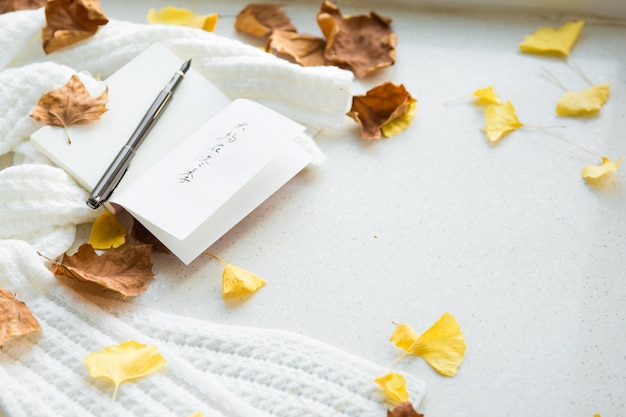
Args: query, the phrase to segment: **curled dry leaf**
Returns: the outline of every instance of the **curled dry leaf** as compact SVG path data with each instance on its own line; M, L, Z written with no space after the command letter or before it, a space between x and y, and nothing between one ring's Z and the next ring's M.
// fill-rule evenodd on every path
M2 14L14 11L32 9L36 9L42 7L46 4L46 0L2 0L0 3L0 14Z
M266 3L253 3L248 5L240 11L235 20L235 29L241 32L257 37L263 38L267 36L275 30L279 30L296 32L297 31L291 22L290 18L286 15L280 4Z
M57 275L64 275L71 278L86 282L94 283L119 293L125 296L135 296L144 292L149 287L146 282L154 276L150 257L151 245L139 245L125 248L120 251L112 251L106 252L99 256L90 244L83 244L74 255L64 254L62 262L52 264L51 271Z
M396 402L401 402L409 400L409 395L406 386L406 380L402 374L392 372L374 380L383 390L387 396L388 396Z
M99 27L108 23L108 19L102 11L98 0L49 0L46 5L45 10L47 25L42 29L43 49L47 55L61 48L75 44L94 35L98 31Z
M21 301L17 300L13 294L0 286L0 348L10 337L22 335L41 330L40 325L27 306Z
M34 119L43 124L54 126L63 126L67 131L67 127L71 125L99 119L106 110L106 104L108 97L108 90L106 90L96 97L91 96L82 82L77 75L72 75L69 81L62 87L48 92L41 96L31 115ZM68 143L71 143L68 133Z
M397 119L401 118L406 115L407 120L403 123L404 129L415 114L417 101L410 94L402 84L396 84L392 82L386 82L371 89L364 95L354 96L352 100L352 105L350 111L346 114L361 125L361 134L362 138L368 140L379 139L383 136L388 137L389 133L382 128ZM392 133L399 133L395 131Z
M395 63L396 53L397 36L392 30L390 24L392 20L373 12L356 16L342 16L339 7L328 1L324 1L316 17L318 24L327 40L325 51L325 58L336 65L350 68L358 78L362 78L370 74Z
M582 176L585 180L592 181L597 180L602 177L609 173L616 172L620 165L624 157L621 157L615 161L612 161L608 158L604 156L601 156L601 165L589 165L584 167L582 171Z
M307 34L300 34L295 32L282 30L274 30L270 36L266 46L266 51L271 52L282 58L283 57L302 66L319 66L327 64L324 53L326 42L324 39Z
M424 417L424 415L416 412L412 404L408 401L403 401L396 405L396 407L392 410L387 410L387 417Z

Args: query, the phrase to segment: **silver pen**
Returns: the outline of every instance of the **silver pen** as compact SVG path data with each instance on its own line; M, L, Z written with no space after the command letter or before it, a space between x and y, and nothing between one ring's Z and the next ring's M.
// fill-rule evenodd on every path
M86 203L90 208L95 209L99 207L108 200L126 172L137 149L143 141L168 104L176 88L190 67L191 59L184 63L158 95L123 148L119 152L94 188L89 198Z

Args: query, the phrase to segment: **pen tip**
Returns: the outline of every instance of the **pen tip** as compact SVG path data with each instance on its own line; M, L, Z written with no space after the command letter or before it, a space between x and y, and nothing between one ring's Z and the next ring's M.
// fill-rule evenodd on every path
M191 59L190 59L183 63L183 64L180 69L180 70L184 75L187 72L190 67L191 63Z

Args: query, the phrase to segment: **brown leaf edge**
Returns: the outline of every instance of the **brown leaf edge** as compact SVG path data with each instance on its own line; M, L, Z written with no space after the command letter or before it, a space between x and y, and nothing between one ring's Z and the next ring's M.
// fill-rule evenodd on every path
M34 332L42 331L37 320L24 302L17 300L16 296L4 288L0 287L0 349L4 345L7 340L13 336L19 336Z
M424 417L424 414L417 413L413 406L411 402L407 401L402 401L397 404L392 410L387 410L387 417Z

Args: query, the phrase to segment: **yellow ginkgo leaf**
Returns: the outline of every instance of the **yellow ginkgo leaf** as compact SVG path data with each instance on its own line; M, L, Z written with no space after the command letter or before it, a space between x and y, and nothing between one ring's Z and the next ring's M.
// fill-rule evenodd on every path
M199 28L209 32L213 31L218 19L218 14L212 14L203 16L194 13L187 9L170 6L164 8L157 11L153 8L149 9L147 19L150 24L163 24L185 26Z
M409 101L407 111L400 116L392 120L380 128L382 135L386 138L391 137L407 129L417 112L417 100L412 98Z
M147 345L132 340L127 341L115 346L111 346L90 354L84 359L86 365L92 377L96 378L100 377L104 377L110 380L114 383L115 387L113 395L113 401L115 398L119 387L123 382L143 377L148 375L158 370L166 364L165 360L158 351L156 347Z
M400 330L396 329L392 335L392 342L409 354L411 354L421 357L440 374L447 376L454 376L463 360L466 347L464 336L455 318L449 313L444 313L438 321L420 336L416 338L416 332L407 325L398 325L404 327Z
M603 83L581 91L575 92L568 91L564 93L557 103L556 111L559 116L578 116L591 114L599 111L608 100L610 95L610 83Z
M125 243L126 235L126 227L117 221L116 217L111 213L106 211L93 222L89 238L89 242L94 249L99 249L103 250L113 248L117 248Z
M489 141L494 142L500 139L510 132L518 129L524 125L518 120L515 109L510 101L505 102L507 103L494 103L487 108L485 114L486 125L484 130Z
M544 27L539 28L534 34L525 37L519 46L521 51L525 53L538 54L558 55L567 57L570 53L584 25L584 20L576 22L570 22L566 23L561 27L556 29L552 28Z
M599 178L609 173L616 172L620 165L624 157L620 157L617 161L614 162L603 156L601 158L602 161L600 165L589 165L584 167L582 171L582 177L587 180L594 180Z
M472 96L476 97L475 103L481 105L485 105L497 103L501 102L498 96L493 90L493 86L489 86L475 90L472 94Z
M222 278L222 296L224 299L235 298L250 294L254 292L265 285L266 281L254 274L242 268L230 264L226 264L223 271Z
M410 397L406 388L406 379L400 374L392 372L384 376L375 379L374 382L376 382L390 398L397 402L408 401Z
M196 412L192 414L187 417L204 417L204 414L200 412Z

